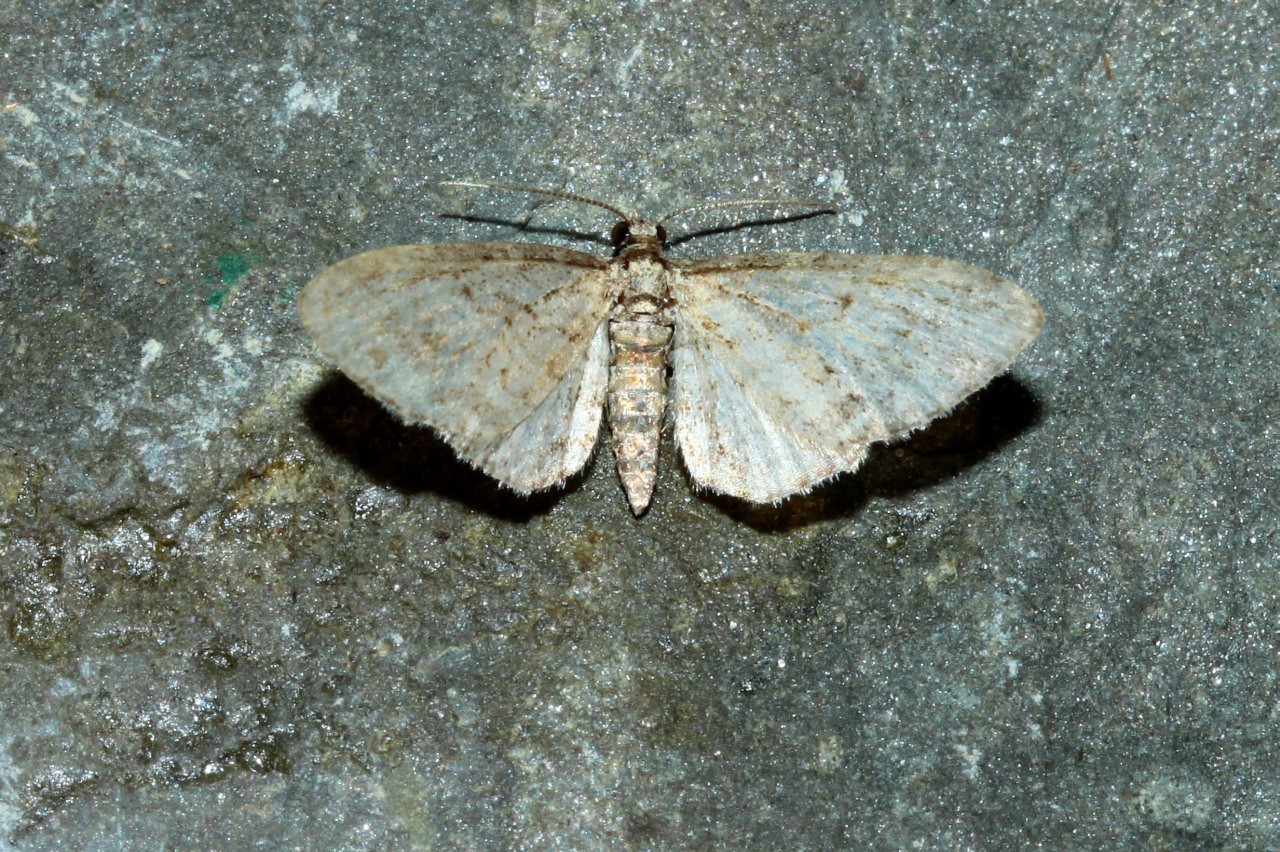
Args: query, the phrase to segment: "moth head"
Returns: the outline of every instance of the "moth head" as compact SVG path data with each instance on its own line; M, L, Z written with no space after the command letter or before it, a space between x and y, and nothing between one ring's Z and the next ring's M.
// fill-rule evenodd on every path
M636 218L619 220L612 229L610 237L612 243L619 254L625 250L634 246L642 246L660 251L666 243L667 237L665 229L660 225Z

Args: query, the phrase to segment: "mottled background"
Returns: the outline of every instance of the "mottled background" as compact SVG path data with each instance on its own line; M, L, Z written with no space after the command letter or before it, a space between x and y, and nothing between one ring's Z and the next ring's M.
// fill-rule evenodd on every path
M1280 352L1276 2L718 2L415 3L89 2L6 0L0 14L0 849L118 849L1065 848L1256 849L1280 847L1277 377ZM939 254L1014 276L1044 304L1046 330L1006 377L909 442L877 451L866 469L767 512L694 494L668 449L652 511L634 521L605 454L566 490L525 502L468 469L428 433L404 427L324 364L294 317L296 289L326 264L362 249L405 241L536 240L604 253L605 213L526 197L436 188L440 178L488 178L567 188L653 213L704 201L777 194L831 199L842 214L726 231L699 219L677 256L774 249Z

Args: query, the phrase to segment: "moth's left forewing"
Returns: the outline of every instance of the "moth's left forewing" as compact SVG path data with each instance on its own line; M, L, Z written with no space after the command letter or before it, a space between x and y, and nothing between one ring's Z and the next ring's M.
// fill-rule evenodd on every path
M701 485L754 502L773 502L861 464L869 443L894 438L928 423L1000 373L1038 333L1042 320L1037 302L1010 280L966 264L926 257L781 253L733 256L678 264L677 327L673 350L672 405L677 443L692 477Z
M582 253L549 246L503 243L469 243L386 247L348 258L317 274L299 297L299 314L317 344L350 378L410 423L426 425L438 431L460 456L520 493L554 487L585 465L597 440L608 362L607 317L617 289L606 262Z

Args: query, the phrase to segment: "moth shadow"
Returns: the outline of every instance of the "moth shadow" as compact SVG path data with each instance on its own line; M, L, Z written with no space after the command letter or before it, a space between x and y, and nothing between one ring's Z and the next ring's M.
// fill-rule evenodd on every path
M430 428L408 425L344 375L333 371L303 402L303 413L308 425L329 450L345 458L375 482L405 494L430 492L503 519L522 523L549 511L562 495L562 489L525 496L514 493L463 460ZM578 476L568 486L575 487Z
M721 495L705 494L701 497L744 524L763 531L777 532L856 514L872 496L898 498L941 484L981 461L998 453L1002 446L1040 421L1042 408L1037 398L1014 378L1004 373L959 404L956 408L900 441L873 445L864 465L852 474L842 474L804 494L793 496L776 505L758 505Z

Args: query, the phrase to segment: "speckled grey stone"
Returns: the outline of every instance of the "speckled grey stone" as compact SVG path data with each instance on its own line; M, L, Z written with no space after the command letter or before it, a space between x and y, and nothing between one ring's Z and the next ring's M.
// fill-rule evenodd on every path
M15 2L0 13L0 660L0 848L43 849L1152 848L1280 847L1277 405L1280 350L1275 4L861 3L324 4ZM670 462L642 524L622 504L606 453L563 491L523 501L470 469L428 433L407 428L322 363L293 313L295 289L331 261L367 248L406 242L526 239L602 253L608 217L566 205L437 191L445 177L563 186L648 212L762 194L831 198L844 214L734 229L712 220L671 256L786 250L927 254L959 259L1015 278L1044 305L1046 330L1011 370L947 420L873 455L866 468L772 511L699 496Z

